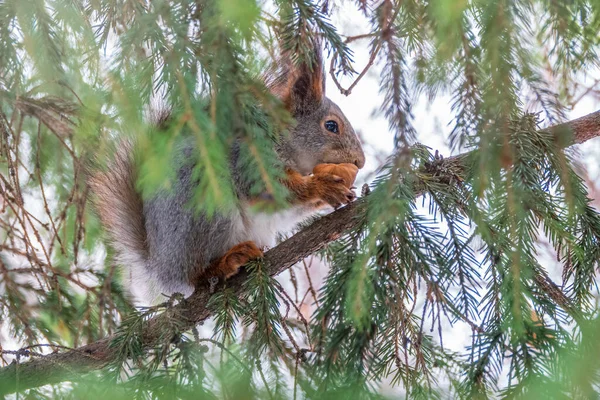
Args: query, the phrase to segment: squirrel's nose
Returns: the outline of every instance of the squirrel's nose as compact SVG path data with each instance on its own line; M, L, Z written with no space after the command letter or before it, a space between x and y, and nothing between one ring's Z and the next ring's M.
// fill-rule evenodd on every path
M365 157L363 152L361 150L361 152L358 156L354 161L353 163L360 169L364 167L365 163Z

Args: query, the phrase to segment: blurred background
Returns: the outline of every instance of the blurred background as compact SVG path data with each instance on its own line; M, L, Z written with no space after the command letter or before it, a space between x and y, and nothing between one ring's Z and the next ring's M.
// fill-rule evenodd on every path
M169 25L172 21L135 16L136 7L151 7L143 2L129 1L85 2L72 7L66 1L0 1L0 37L18 43L14 56L9 45L0 48L0 99L3 115L0 191L0 341L1 359L5 365L22 356L17 350L31 345L36 357L59 349L55 346L77 347L117 332L124 317L149 305L128 295L109 247L103 245L105 236L91 209L85 184L86 161L110 153L118 135L148 131L147 110L172 101L169 97L180 95L177 84L155 87L151 82L154 75L169 82L179 72L202 75L187 64L164 66L158 61L136 64L137 50L142 61L163 53L135 41L135 32L143 33L146 25ZM385 95L381 90L384 62L378 58L349 93L342 93L332 79L329 68L333 56L339 64L339 54L326 50L327 96L340 106L362 140L367 158L366 167L358 174L357 187L371 183L397 150L398 136L381 110ZM462 153L464 148L451 150L450 138L456 116L453 88L430 95L416 84L409 87L413 128L418 142L446 157ZM541 127L578 118L600 109L600 74L596 63L592 63L573 74L568 82L557 81L563 76L540 68L547 85L561 94L565 113L552 122L541 113ZM306 319L310 321L319 307L318 296L330 269L325 259L315 255L276 277ZM441 318L425 313L426 293L422 290L414 294L413 316L424 316L421 326L436 345L452 353L468 354L474 342L473 326L454 317ZM372 32L374 17L385 2L369 2L367 16L359 3L344 1L327 4L331 22L343 40ZM596 210L600 209L600 138L569 148ZM562 281L564 259L558 260L555 247L541 233L536 239L536 260L556 283ZM232 19L245 20L231 10L262 10L265 14L278 12L275 4L224 0L218 3ZM371 37L349 40L354 69L360 71L370 63ZM391 374L373 384L380 393L393 397L407 394L406 388L398 384L397 376ZM149 144L150 161L160 169L169 154L170 141ZM541 112L539 101L523 86L521 94L523 112ZM243 341L251 336L255 326L239 324L235 340ZM174 17L185 8L178 2L156 2L156 9L172 7ZM353 84L357 75L345 76L336 69L335 75L345 90ZM215 326L212 319L198 328L200 337L211 337ZM428 203L417 200L414 204L419 215L432 217ZM447 376L440 376L437 384L447 396L452 383ZM310 347L300 328L291 333L300 346ZM446 222L434 215L435 228L447 236ZM249 60L254 72L266 67L261 60ZM61 58L62 50L58 42L74 52L72 58ZM92 35L102 46L87 46L85 35ZM506 387L509 378L505 369L497 386ZM544 54L548 43L532 37L540 43L536 50ZM417 62L414 54L407 55L406 65L414 66ZM73 112L75 103L84 116L78 121ZM185 54L183 62L207 55ZM484 289L489 282L478 276L478 283ZM484 245L476 240L469 245L476 249ZM597 289L593 284L592 295L597 306ZM201 79L187 86L202 88ZM455 1L436 2L452 8ZM213 349L213 361L223 354ZM162 75L149 69L162 66ZM483 252L475 251L478 261L483 260ZM293 309L288 319L299 319ZM80 10L87 18L77 17Z

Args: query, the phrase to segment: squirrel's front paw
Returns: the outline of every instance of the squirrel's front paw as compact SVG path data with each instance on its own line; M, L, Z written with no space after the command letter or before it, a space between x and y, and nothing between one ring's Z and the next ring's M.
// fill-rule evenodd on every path
M342 205L352 202L356 197L355 192L347 187L342 177L330 174L314 174L312 177L319 198L327 203L336 209Z
M251 260L261 258L263 257L263 251L252 241L246 241L233 246L228 252L211 264L205 275L206 278L216 277L223 278L228 278L236 274L240 268Z

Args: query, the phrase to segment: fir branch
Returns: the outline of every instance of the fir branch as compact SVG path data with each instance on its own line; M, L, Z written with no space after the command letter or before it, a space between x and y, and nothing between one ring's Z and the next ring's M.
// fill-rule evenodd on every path
M14 362L10 365L0 369L0 395L35 387L76 379L84 373L102 368L116 360L118 348L111 345L118 336L114 335L81 347L64 352L58 352L36 358L26 363ZM264 264L265 272L271 276L278 275L306 257L320 250L349 230L361 223L366 203L363 198L347 206L321 218L285 241L265 253ZM170 306L162 313L143 323L141 345L146 348L165 344L165 340L174 339L211 316L211 311L207 306L212 295L205 286L199 288L188 298L183 300L174 306ZM585 142L590 139L600 136L600 110L584 117L546 129L553 134L556 141L564 147ZM424 193L423 179L451 185L459 183L466 173L466 163L469 153L456 156L437 160L433 163L425 165L419 173L421 182L416 189L418 194ZM574 313L570 300L547 276L535 276L536 282L556 304L570 313ZM245 271L228 281L227 287L239 296L242 292L248 275ZM49 114L47 118L57 118Z

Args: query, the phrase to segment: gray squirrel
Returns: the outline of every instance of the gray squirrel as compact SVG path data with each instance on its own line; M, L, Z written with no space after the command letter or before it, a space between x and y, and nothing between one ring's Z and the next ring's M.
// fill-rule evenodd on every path
M143 199L136 189L137 174L133 156L135 145L122 146L106 169L95 171L88 181L94 197L96 209L116 254L118 263L124 266L132 293L154 302L161 294L181 293L186 296L191 294L199 281L217 278L224 279L233 275L248 261L263 256L262 249L273 246L278 233L287 232L304 219L328 205L335 208L354 200L355 194L341 177L326 171L312 173L318 164L342 164L354 168L353 175L364 166L365 158L360 142L350 123L337 105L325 96L325 76L320 46L316 43L313 61L294 65L284 53L278 66L278 74L267 80L270 91L281 100L295 121L287 135L281 135L275 146L275 152L285 168L286 176L282 182L289 191L289 207L275 213L257 212L250 208L253 199L234 161L232 174L240 205L237 210L208 217L194 212L187 206L194 192L193 167L189 162L179 169L177 179L171 192L157 194L149 199ZM183 146L178 157L186 159L194 149Z

